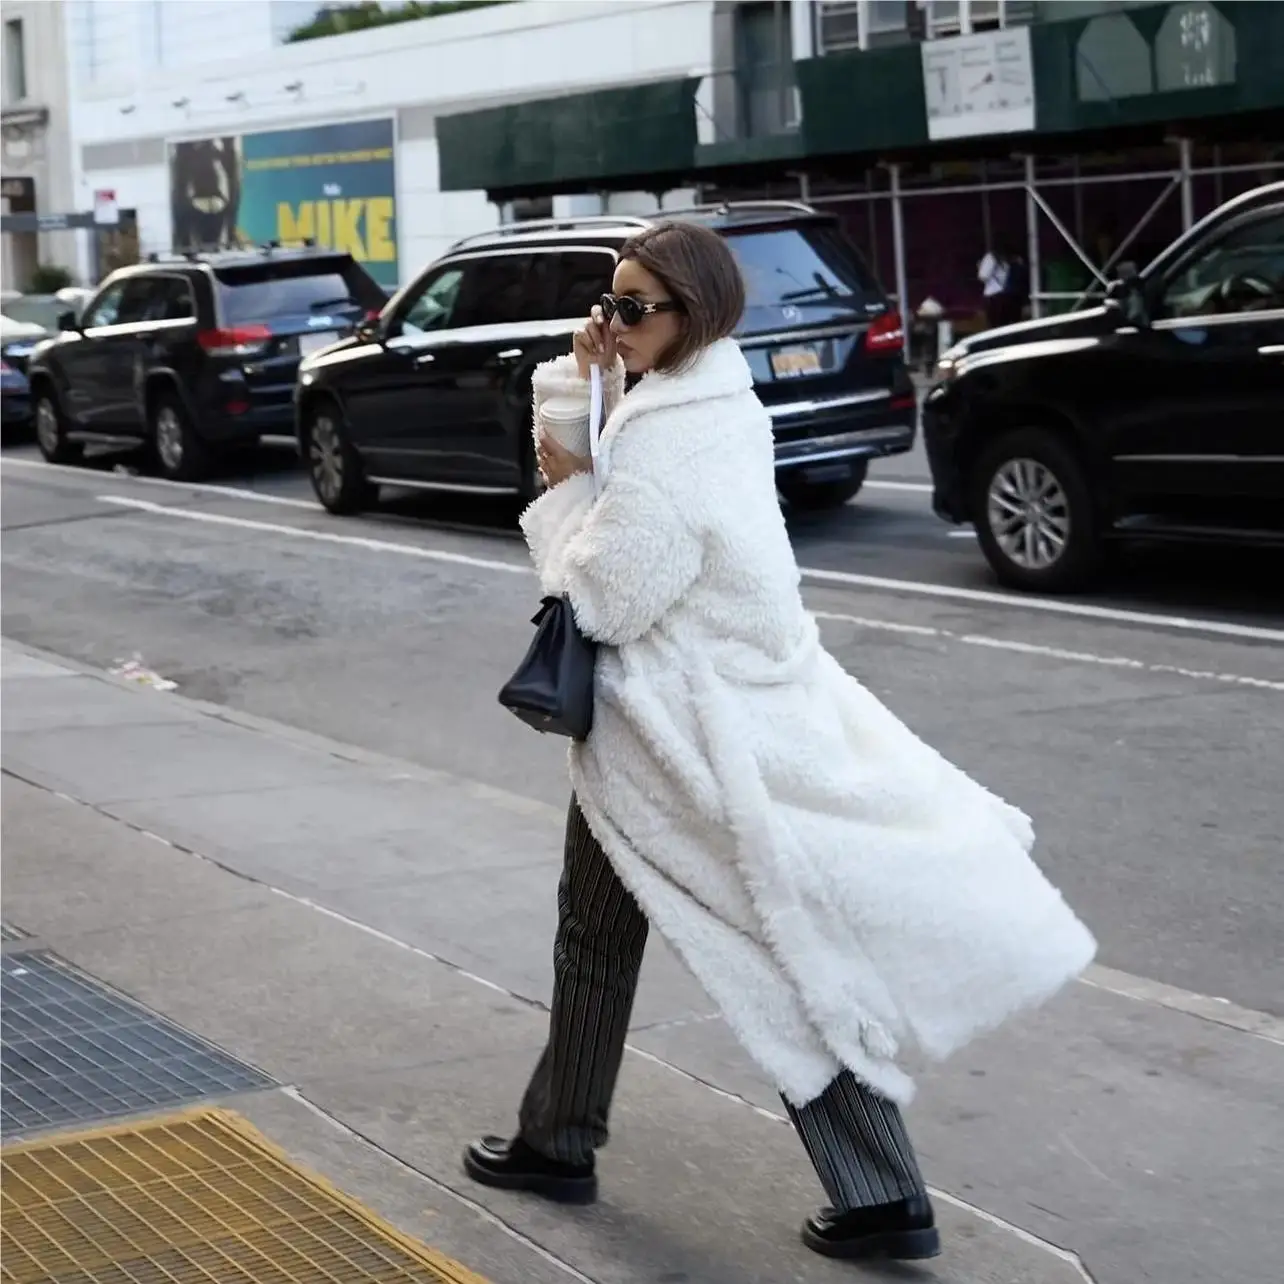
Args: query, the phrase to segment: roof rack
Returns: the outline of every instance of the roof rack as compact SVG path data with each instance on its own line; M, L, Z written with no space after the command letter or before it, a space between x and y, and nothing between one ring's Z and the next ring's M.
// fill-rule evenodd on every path
M790 211L800 213L814 214L818 212L814 207L800 201L784 200L732 200L663 210L655 216L661 218L677 215L704 214L729 214L758 211L771 212Z
M654 218L629 215L584 215L516 221L500 225L487 231L470 235L455 242L451 247L452 252L465 246L497 237L522 235L532 233L579 229L585 227L618 227L623 226L643 229L652 225Z
M318 249L314 238L304 238L299 241L282 244L278 239L262 244L250 244L239 246L222 246L216 245L176 248L169 251L151 251L146 256L146 263L199 262L202 258L216 256L234 257L239 256L270 255L278 251L301 252Z

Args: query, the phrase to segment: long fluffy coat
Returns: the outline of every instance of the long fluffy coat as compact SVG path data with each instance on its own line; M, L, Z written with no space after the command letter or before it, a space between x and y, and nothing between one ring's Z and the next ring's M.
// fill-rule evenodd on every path
M811 1101L844 1066L889 1098L904 1103L913 1093L912 1067L922 1055L939 1060L1017 1011L1046 999L1089 964L1095 941L1029 857L1034 835L1028 818L976 783L919 739L826 653L800 596L800 578L777 499L771 426L736 343L722 340L682 374L650 374L625 397L618 367L607 380L609 415L601 438L606 483L595 503L591 478L578 474L542 495L521 520L545 592L568 593L582 631L602 643L595 675L595 729L571 754L571 780L592 831L646 914L707 990L747 1052L795 1104ZM535 378L536 413L547 395L589 395L569 356L540 367Z

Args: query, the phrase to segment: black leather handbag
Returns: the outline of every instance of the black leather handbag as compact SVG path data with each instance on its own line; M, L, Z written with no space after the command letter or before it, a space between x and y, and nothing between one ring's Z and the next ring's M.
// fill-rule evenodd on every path
M517 717L540 732L562 735L577 740L586 739L592 727L594 666L597 644L583 635L575 620L569 597L545 597L533 621L537 629L524 658L500 692L499 701Z
M547 596L532 621L537 629L525 656L499 694L499 702L521 720L539 731L585 741L592 727L594 668L598 645L580 631L568 597ZM591 368L590 446L595 486L600 491L602 475L597 454L603 406L603 396L600 370Z

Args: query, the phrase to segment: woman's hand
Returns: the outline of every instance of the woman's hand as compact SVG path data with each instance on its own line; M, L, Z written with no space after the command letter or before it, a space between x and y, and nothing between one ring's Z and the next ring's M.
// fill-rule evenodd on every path
M594 305L584 327L574 333L573 350L580 378L588 380L590 365L597 365L604 369L614 366L617 356L615 336L606 320L600 305Z
M537 447L537 460L540 472L548 488L552 488L574 475L593 471L591 459L573 453L547 433L541 432Z

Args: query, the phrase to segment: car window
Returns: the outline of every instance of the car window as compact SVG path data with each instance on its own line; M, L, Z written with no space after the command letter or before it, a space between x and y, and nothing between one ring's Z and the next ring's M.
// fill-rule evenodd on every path
M196 315L190 282L186 278L175 276L157 278L158 289L149 306L148 319L170 321L191 319Z
M449 267L429 277L420 292L409 299L400 317L399 333L411 335L450 328L464 274L464 267Z
M615 262L613 254L597 252L566 252L559 256L558 310L556 314L558 318L585 318L604 292L610 291Z
M470 261L459 291L452 325L458 328L515 322L526 319L530 301L527 292L527 278L532 256L524 254L506 254Z
M726 240L741 269L746 284L746 309L740 333L760 333L803 321L810 323L851 319L853 312L862 317L884 305L883 293L856 250L837 228L819 224L804 227L727 232Z
M1236 227L1210 247L1198 253L1165 286L1156 318L1178 318L1261 311L1284 308L1284 212L1278 212Z
M229 325L290 319L302 322L319 315L336 314L350 317L380 308L386 303L386 295L356 263L282 261L221 268L215 271L223 322Z
M115 325L124 294L125 282L121 281L110 286L90 305L83 318L84 328Z

